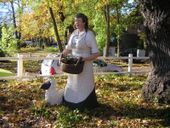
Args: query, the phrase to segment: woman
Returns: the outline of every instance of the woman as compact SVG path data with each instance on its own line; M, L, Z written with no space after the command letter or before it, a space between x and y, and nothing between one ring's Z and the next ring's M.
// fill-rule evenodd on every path
M68 74L67 84L65 88L64 95L64 104L72 108L84 109L85 108L93 108L97 106L98 105L96 96L95 92L95 88L93 70L93 60L97 58L99 56L99 52L97 46L96 40L94 35L92 31L89 30L88 25L88 20L87 16L81 13L78 13L75 17L75 24L76 30L72 33L70 37L67 45L63 52L64 55L71 54L74 56L82 57L85 62L83 70L83 72L79 74Z

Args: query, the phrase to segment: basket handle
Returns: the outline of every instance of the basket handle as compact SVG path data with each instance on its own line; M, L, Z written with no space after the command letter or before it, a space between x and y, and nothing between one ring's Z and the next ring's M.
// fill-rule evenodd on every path
M76 63L75 65L77 66L81 61L82 63L82 59L84 58L80 57L79 58Z
M60 65L62 61L62 58L66 57L65 56L62 52L60 56L60 57L59 61L60 59Z
M63 53L61 53L59 59L59 63L61 66L61 60L63 56Z

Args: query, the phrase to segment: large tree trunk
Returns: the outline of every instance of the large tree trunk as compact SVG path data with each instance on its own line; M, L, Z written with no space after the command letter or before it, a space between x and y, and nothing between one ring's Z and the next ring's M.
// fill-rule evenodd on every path
M147 39L147 43L149 51L149 54L151 62L151 68L152 66L151 72L150 72L146 83L143 88L143 92L142 94L145 101L155 101L155 100L162 103L170 103L170 1L166 0L139 0L141 7L141 12L142 12L145 19L145 23L144 23L146 30Z

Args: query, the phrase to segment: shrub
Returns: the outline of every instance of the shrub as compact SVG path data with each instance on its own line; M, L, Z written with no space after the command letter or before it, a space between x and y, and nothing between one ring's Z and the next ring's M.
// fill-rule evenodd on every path
M2 50L1 48L0 50L0 57L5 57L5 54Z

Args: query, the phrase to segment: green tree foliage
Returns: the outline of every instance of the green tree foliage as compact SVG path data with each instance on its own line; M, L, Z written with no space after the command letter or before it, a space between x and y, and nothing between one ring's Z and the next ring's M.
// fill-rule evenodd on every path
M14 54L17 50L17 46L16 43L17 45L17 40L14 35L15 30L14 29L13 27L9 27L6 25L5 24L2 28L2 36L0 42L0 48L6 55L10 55Z
M107 33L105 32L106 30L105 31L106 26L104 16L102 12L98 12L95 16L93 20L94 26L94 30L96 33L96 37L99 48L101 51L101 53L104 46L105 46L106 36L104 33Z
M118 40L121 36L121 34L124 29L127 28L128 24L131 24L132 20L129 20L128 13L124 13L128 10L133 9L131 4L128 3L128 0L99 0L101 1L96 0L90 1L92 0L61 0L57 1L53 0L19 0L20 6L18 9L18 14L16 14L17 20L17 31L21 32L21 37L23 40L39 38L46 38L55 39L56 37L56 31L55 33L53 23L50 15L49 8L49 7L52 8L54 16L57 26L59 38L63 41L65 40L65 31L67 31L68 26L72 24L74 19L74 15L78 12L81 12L87 15L89 19L89 23L90 29L94 30L95 32L98 44L100 50L103 51L103 47L104 47L110 43L110 39L108 38L112 37L112 33L116 33ZM106 12L106 6L110 7L109 8L109 12ZM110 19L108 22L108 15ZM107 13L107 18L106 16ZM135 14L134 17L136 16Z

